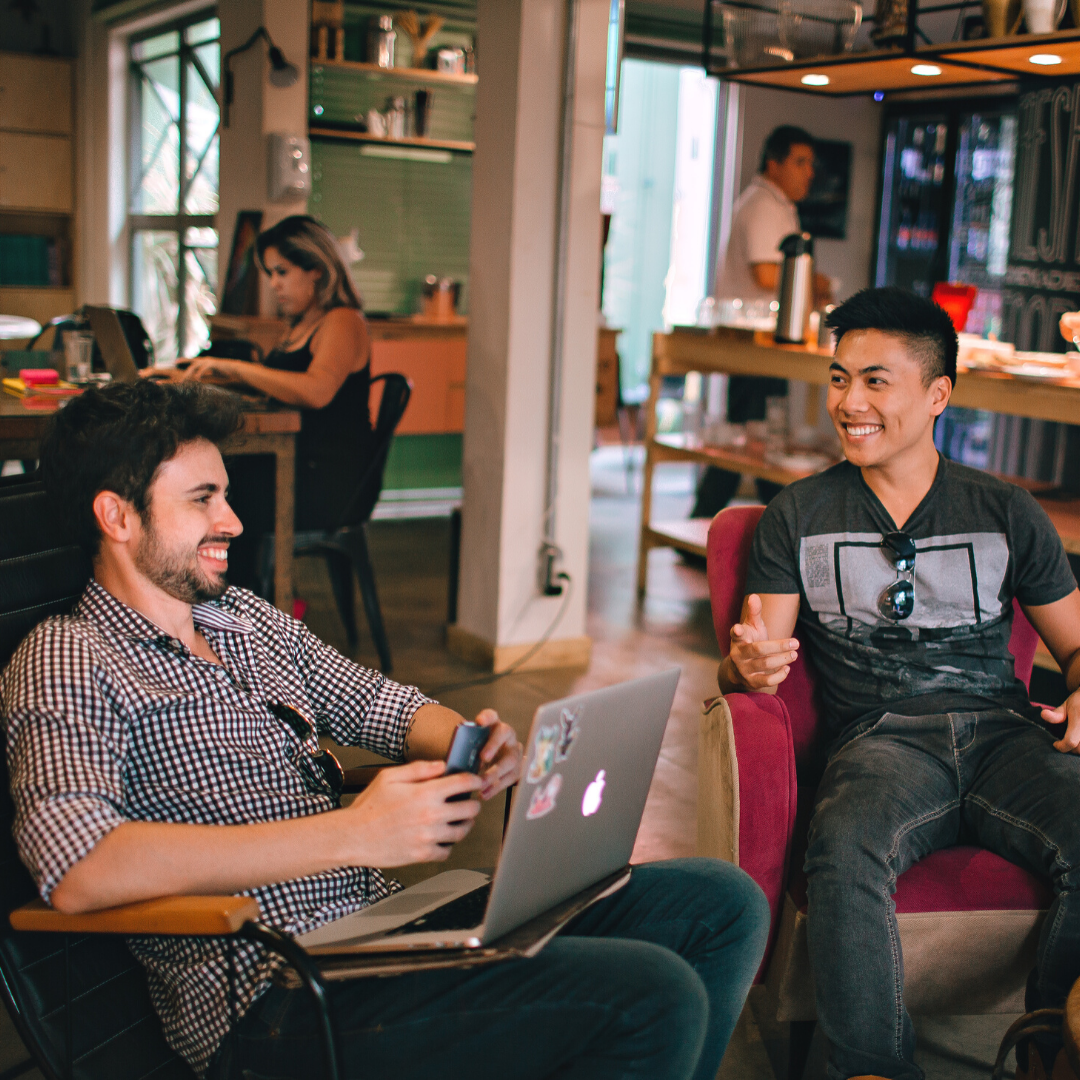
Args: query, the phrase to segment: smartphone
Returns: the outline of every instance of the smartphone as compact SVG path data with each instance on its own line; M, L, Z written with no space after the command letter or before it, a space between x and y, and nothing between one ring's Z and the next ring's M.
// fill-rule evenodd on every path
M480 754L490 735L492 729L469 721L464 721L456 727L446 759L446 775L464 772L480 773ZM450 797L447 801L459 801L469 798L469 792Z

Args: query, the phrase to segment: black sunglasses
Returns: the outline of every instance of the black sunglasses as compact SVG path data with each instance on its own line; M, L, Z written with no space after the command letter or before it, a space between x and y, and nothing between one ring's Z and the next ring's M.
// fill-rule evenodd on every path
M335 755L327 750L320 748L317 752L308 754L309 759L317 768L321 777L335 798L339 798L344 788L345 777L343 769ZM274 716L289 727L302 742L314 735L316 730L312 722L291 704L267 702L266 706Z
M914 575L916 548L914 540L904 532L896 531L883 536L881 548L886 557L897 573L897 579L882 591L877 601L878 612L885 618L895 622L905 619L912 614L915 600ZM911 573L911 580L900 577L905 573Z

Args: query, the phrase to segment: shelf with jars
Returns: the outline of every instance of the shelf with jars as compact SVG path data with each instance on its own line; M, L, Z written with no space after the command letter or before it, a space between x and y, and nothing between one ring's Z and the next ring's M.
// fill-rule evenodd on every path
M756 0L735 3L724 0L707 0L703 26L702 57L707 72L733 81L830 96L890 92L1014 84L1021 78L1056 78L1080 74L1080 28L1056 30L1066 6L1041 0L982 0L984 36L970 40L931 43L919 26L919 16L963 7L962 3L934 6L915 0L880 0L870 36L875 47L853 51L855 36L863 19L863 5L849 0L783 0L779 7ZM1071 16L1074 23L1080 18L1080 3L1074 4ZM1022 24L1028 33L1016 33Z

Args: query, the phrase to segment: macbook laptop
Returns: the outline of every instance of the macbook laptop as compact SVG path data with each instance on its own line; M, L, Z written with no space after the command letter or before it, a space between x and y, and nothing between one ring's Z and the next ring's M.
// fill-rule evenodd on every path
M414 950L481 949L628 866L681 670L675 669L542 705L536 712L525 750L522 779L516 790L500 859L493 879L477 870L449 870L296 939L312 954L376 954Z
M112 377L112 382L134 382L138 380L138 370L118 315L113 308L87 305L85 312L107 370Z

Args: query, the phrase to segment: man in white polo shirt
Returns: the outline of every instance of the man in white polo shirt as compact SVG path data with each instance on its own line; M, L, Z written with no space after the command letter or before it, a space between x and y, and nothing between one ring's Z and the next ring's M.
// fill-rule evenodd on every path
M779 245L785 236L802 231L796 204L807 197L814 177L814 139L808 132L790 124L777 127L763 144L760 169L735 204L730 236L716 288L716 297L771 301L777 298L782 258ZM764 419L765 397L787 395L786 380L732 375L728 384L728 420L735 423ZM739 474L710 467L699 485L693 517L710 517L724 507L738 488ZM756 481L759 497L766 503L780 489L774 484L760 480ZM829 280L820 274L815 277L815 291L819 298L828 296Z

